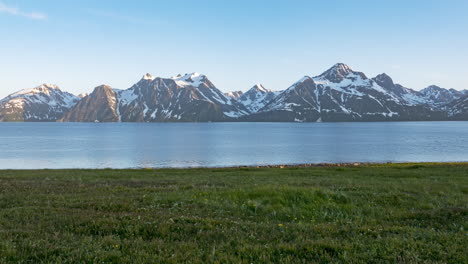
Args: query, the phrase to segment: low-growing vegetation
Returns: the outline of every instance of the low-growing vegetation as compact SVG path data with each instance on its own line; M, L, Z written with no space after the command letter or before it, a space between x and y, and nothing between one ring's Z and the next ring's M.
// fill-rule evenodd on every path
M468 164L392 164L351 166L263 168L101 170L56 170L0 171L0 263L427 263L468 263Z

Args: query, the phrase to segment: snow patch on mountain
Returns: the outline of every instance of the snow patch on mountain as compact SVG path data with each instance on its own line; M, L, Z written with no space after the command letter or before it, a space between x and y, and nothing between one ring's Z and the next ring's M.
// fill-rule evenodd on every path
M171 77L177 84L178 85L182 87L189 86L198 87L202 84L203 84L206 78L206 76L202 74L195 72L193 73L187 73L183 75L180 74L174 77Z
M226 96L235 100L237 100L241 95L242 97L243 92L241 91L230 91L232 92L228 92L224 94Z

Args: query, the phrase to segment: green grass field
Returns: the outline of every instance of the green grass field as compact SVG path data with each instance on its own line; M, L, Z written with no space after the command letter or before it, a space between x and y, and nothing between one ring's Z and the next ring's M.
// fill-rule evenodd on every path
M132 170L58 170L0 171L0 263L427 263L468 263L468 164L407 164L369 165L352 167L188 169Z

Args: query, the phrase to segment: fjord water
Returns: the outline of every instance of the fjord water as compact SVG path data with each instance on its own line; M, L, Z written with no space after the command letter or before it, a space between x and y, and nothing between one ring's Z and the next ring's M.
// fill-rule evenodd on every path
M154 167L206 167L311 163L366 162L391 162L468 161L468 122L380 122L376 123L0 123L0 169L80 168L131 168Z

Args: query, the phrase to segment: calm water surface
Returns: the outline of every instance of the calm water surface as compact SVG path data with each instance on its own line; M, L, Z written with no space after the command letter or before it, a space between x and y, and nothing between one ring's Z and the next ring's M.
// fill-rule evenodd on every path
M389 122L387 123L0 123L0 169L75 168L110 168L223 166L342 162L468 161L468 122Z

